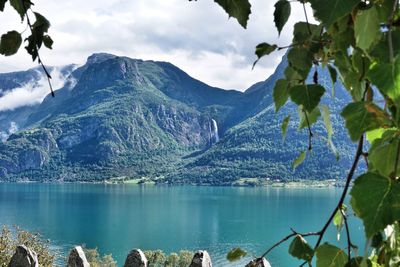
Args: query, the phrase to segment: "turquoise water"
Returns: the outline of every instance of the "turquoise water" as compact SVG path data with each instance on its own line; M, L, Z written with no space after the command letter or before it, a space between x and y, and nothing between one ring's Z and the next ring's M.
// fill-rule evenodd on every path
M265 188L210 187L174 186L98 185L84 184L12 184L2 183L0 187L0 224L17 225L24 229L39 232L54 245L60 248L65 254L74 244L83 244L91 248L97 247L101 253L112 253L121 267L129 250L133 248L150 249L160 249L169 252L185 249L191 250L204 249L208 250L213 260L214 266L243 266L242 262L230 264L225 260L226 253L233 247L240 246L254 255L259 255L270 246L289 233L290 226L301 232L318 231L337 202L342 189L299 189ZM287 251L288 243L269 254L268 259L274 267L281 266L298 266L301 262L288 256ZM365 246L362 242L363 235L361 223L351 217L352 238L361 249ZM336 244L336 233L332 226L326 238L331 242ZM345 247L344 232L340 243Z

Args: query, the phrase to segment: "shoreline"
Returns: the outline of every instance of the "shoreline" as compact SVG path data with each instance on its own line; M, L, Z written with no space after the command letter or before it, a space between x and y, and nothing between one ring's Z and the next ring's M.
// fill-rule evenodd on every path
M38 183L45 184L91 184L96 185L100 184L109 185L121 185L144 186L202 186L209 187L207 186L222 187L256 187L263 188L261 187L278 188L296 188L300 189L309 188L342 188L344 185L344 181L335 179L319 180L300 180L292 181L270 180L263 180L256 178L240 179L230 184L221 184L199 183L176 183L162 182L148 178L136 179L117 179L113 178L113 179L98 181L76 181L72 182L68 181L33 181L29 180L11 181L0 181L0 183L34 184Z

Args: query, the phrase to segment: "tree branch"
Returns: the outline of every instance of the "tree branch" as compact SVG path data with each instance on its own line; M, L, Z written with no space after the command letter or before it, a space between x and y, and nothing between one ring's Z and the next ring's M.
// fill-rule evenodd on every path
M395 179L396 181L397 175L397 171L399 162L400 146L400 140L398 140L397 152L395 153L397 153L396 156L395 165L393 175L393 179Z
M307 236L315 236L320 235L320 232L315 232L303 233L299 233L293 229L291 228L292 233L288 235L273 245L259 258L256 260L261 260L274 249L289 239L297 235L300 235L304 237Z
M344 221L346 232L347 237L347 241L348 247L347 246L348 254L348 262L352 261L351 260L351 248L355 247L352 243L351 241L349 228L347 220L347 216L344 212L342 208L341 210L340 208L342 216Z
M314 248L315 249L318 247L321 242L324 235L327 229L334 217L336 213L343 204L344 201L348 191L350 184L351 181L353 177L361 155L362 155L362 151L364 142L364 136L362 135L359 141L358 146L354 160L351 168L348 174L346 179L346 183L343 191L338 203L336 207L331 214L329 218L325 224L320 232L322 232L321 233L317 242Z
M37 55L39 66L40 64L46 76L51 93L52 97L55 97L54 91L52 86L51 81L52 78L50 74L45 66L42 61L39 52L39 48L35 42L35 51ZM32 34L34 33L32 24L31 23L28 13L28 10L25 5L24 1L21 1L24 9L27 20L27 23L30 30Z

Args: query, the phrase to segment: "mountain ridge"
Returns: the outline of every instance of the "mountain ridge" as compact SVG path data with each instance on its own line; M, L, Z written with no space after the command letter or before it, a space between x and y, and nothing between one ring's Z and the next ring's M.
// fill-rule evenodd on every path
M305 170L294 172L290 170L295 150L286 148L281 145L273 146L281 137L279 128L282 115L273 115L272 86L281 75L287 63L285 56L272 76L242 92L213 87L191 77L187 73L168 62L146 61L101 53L90 56L84 65L72 70L62 88L57 90L55 98L45 97L42 103L30 111L23 113L27 118L23 129L10 135L6 141L0 143L0 180L15 180L24 179L44 181L98 181L119 177L129 177L133 178L148 177L161 183L231 184L243 178L278 179L309 178ZM338 178L345 163L327 164L323 161L332 162L332 157L323 157L311 161L316 165L323 166L321 173L328 174L320 179ZM305 144L299 141L299 135L290 130L287 141L300 146ZM352 145L346 140L340 143L339 150L345 153ZM315 151L324 153L325 145L318 140ZM334 113L334 125L340 125L341 121ZM293 112L293 107L289 104L286 112ZM317 177L319 172L313 171L309 174ZM322 126L316 127L323 136ZM337 103L328 99L328 105ZM279 149L288 155L279 154Z

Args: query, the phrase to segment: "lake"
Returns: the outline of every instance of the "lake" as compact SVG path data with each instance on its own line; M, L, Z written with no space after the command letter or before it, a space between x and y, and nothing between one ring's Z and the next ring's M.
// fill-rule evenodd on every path
M244 266L243 262L229 263L225 260L225 255L230 249L239 246L253 255L260 255L271 245L290 233L290 226L300 232L319 231L336 204L342 188L269 188L171 186L104 185L100 184L18 184L0 183L0 225L17 225L24 229L40 233L66 255L73 245L85 244L89 248L98 248L101 253L111 253L121 267L128 252L133 248L147 250L163 249L166 253L184 249L191 250L204 249L208 250L212 258L214 266ZM287 255L288 242L271 253L267 258L273 266L298 266L301 262ZM364 245L362 223L350 217L353 241L362 249ZM325 239L336 244L336 231L332 226ZM345 247L345 234L343 233L339 244Z

